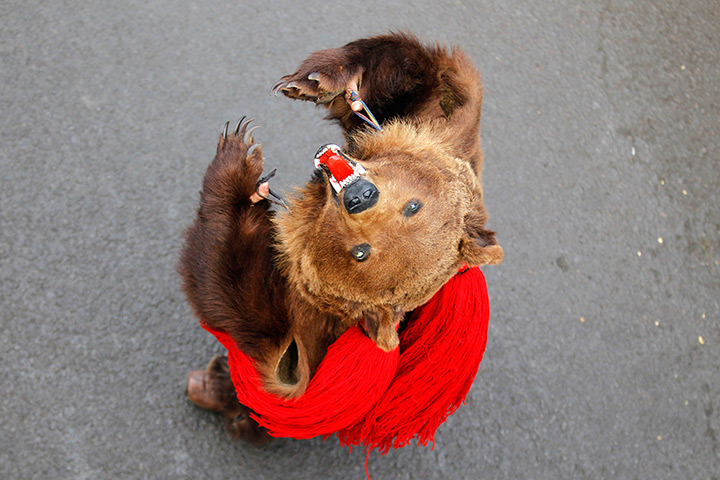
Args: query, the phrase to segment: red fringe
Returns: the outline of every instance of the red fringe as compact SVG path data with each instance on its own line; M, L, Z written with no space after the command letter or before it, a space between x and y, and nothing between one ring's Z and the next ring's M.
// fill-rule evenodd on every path
M485 350L489 315L489 304L484 276L477 266L456 275L427 303L414 311L406 329L400 334L400 348L388 353L382 351L357 327L351 328L331 346L304 394L296 399L286 400L265 392L252 360L239 350L228 334L208 329L227 348L232 377L240 402L256 412L254 418L274 436L306 439L320 435L327 437L335 433L341 444L349 446L362 445L369 451L377 447L382 455L392 448L402 448L415 437L422 446L434 440L435 431L463 402L473 382Z
M357 327L353 327L332 344L303 395L294 399L286 400L262 390L262 384L252 359L239 350L229 335L209 329L227 349L232 378L239 402L255 412L254 418L267 429L272 436L305 439L320 435L328 436L341 429L356 422L368 412L387 389L394 376L398 363L398 350L384 352Z

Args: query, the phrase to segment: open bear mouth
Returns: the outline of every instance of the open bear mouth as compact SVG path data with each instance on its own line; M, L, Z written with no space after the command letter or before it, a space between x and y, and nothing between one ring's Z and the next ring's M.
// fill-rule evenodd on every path
M344 188L343 204L348 214L354 214L362 212L372 207L379 201L379 190L373 183L361 177L366 171L362 166L345 155L337 145L331 144L326 144L317 151L314 161L315 167L325 171L337 197Z
M338 193L345 187L360 179L360 176L365 173L365 169L359 164L343 154L339 146L332 144L327 144L320 147L314 157L314 164L316 168L320 168L326 171L330 182L335 192Z

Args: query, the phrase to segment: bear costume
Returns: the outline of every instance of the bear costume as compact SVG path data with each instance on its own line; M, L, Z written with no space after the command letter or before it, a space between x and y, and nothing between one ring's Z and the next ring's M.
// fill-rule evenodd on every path
M410 34L389 34L354 41L342 47L315 52L273 87L273 92L327 106L328 118L342 125L346 147L324 146L318 152L314 177L288 201L287 211L274 211L267 200L255 201L263 167L263 152L244 119L221 135L215 158L205 174L197 218L188 231L179 266L187 299L204 327L227 338L254 363L264 391L282 398L301 398L331 345L350 329L358 327L383 352L396 352L410 313L426 303L464 267L499 263L504 255L491 230L485 229L487 218L481 182L482 154L479 133L482 93L479 75L467 56L457 48L426 47ZM226 357L215 357L206 369L190 373L188 388L189 399L201 407L224 412L234 433L259 443L270 438L248 414L248 408L238 402ZM354 110L353 102L361 98L374 114L379 129L370 128Z

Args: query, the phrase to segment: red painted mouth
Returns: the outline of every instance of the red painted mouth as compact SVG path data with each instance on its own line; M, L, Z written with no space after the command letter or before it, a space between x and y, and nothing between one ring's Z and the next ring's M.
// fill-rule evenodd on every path
M345 187L359 179L361 175L365 173L364 168L341 153L341 149L337 145L331 144L326 144L319 149L315 156L314 163L316 168L322 168L329 172L329 180L337 194Z

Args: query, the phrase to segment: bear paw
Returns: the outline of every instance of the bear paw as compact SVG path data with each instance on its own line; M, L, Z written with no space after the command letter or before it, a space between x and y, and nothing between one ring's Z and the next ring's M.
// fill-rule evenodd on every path
M282 77L271 89L271 93L276 95L279 91L289 98L310 101L320 104L329 103L339 96L344 96L348 88L357 91L361 73L338 63L330 66L327 62L313 62L312 56L300 66L298 71L293 74Z
M216 156L208 169L205 180L204 190L218 198L227 199L228 201L255 202L265 197L261 195L256 198L252 198L257 192L264 190L259 188L262 183L260 177L263 170L263 156L260 144L256 143L253 137L253 132L257 127L247 128L253 120L246 120L244 116L232 131L229 131L230 122L226 122L219 139Z
M250 443L257 445L264 445L272 441L273 437L268 434L267 429L261 426L250 416L251 410L243 405L238 404L239 408L237 411L233 412L234 416L230 416L227 411L225 416L229 419L227 425L229 433L235 438L240 438Z
M253 119L247 119L244 115L238 122L232 132L229 131L230 122L226 122L219 140L216 157L226 157L224 163L235 163L239 161L245 165L248 171L257 170L258 178L262 170L263 158L261 152L261 145L256 143L252 134L259 126L248 128Z
M215 356L204 370L198 370L191 372L188 376L187 395L190 401L199 407L205 409L219 412L232 411L237 410L237 400L235 396L235 391L231 380L227 357L221 356Z
M266 429L262 427L250 416L251 410L238 402L231 378L227 356L215 356L204 370L199 370L191 372L188 377L187 395L190 401L201 408L222 413L227 420L227 427L232 436L236 438L241 438L251 443L258 444L265 444L272 440Z

